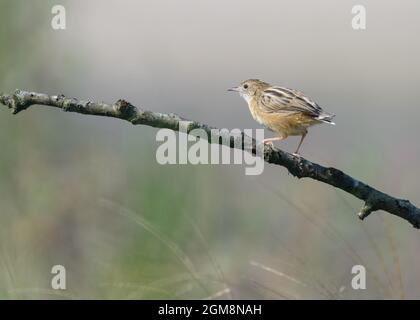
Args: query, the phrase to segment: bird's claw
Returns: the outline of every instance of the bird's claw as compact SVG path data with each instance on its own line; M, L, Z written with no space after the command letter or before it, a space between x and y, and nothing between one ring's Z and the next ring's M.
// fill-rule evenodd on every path
M273 142L271 141L262 140L261 143L265 145L269 145L269 146L273 147Z

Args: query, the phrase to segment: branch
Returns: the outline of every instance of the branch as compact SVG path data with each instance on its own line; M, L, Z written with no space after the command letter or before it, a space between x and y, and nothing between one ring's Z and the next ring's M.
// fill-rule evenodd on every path
M325 167L267 145L264 148L264 160L269 163L285 167L294 176L298 178L310 178L330 185L345 191L365 202L358 216L362 220L375 211L382 210L397 216L408 221L416 228L420 228L420 209L411 204L408 200L399 199L386 194L362 182L357 180L337 169L330 167ZM92 115L112 117L128 121L134 125L146 125L159 128L166 128L178 131L181 121L189 121L174 114L166 114L142 110L122 99L111 105L101 102L84 101L72 98L67 98L63 95L53 96L32 92L17 90L12 94L0 94L0 103L11 109L14 115L34 105L41 105L59 108L65 111ZM231 148L235 148L237 139L243 140L242 149L246 148L256 154L257 141L243 133L239 137L226 132L222 138L229 139ZM186 130L189 134L194 129L202 129L206 131L209 143L212 136L211 130L216 128L191 120ZM223 143L219 138L219 144Z

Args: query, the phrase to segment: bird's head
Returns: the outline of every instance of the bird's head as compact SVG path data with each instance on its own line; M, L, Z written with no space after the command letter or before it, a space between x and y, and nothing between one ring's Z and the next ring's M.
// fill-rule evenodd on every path
M239 86L228 89L228 91L233 91L237 92L248 102L262 91L270 86L269 84L263 81L256 79L249 79L244 81L239 85Z

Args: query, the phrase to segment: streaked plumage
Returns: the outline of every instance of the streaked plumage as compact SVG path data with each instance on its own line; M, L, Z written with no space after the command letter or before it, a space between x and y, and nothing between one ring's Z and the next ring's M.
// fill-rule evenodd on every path
M292 135L298 135L303 136L295 153L297 154L303 140L307 133L307 130L310 126L324 122L325 123L334 124L332 121L333 115L326 112L316 103L308 98L303 93L296 90L277 86L273 86L268 83L255 79L243 81L240 86L230 89L232 91L237 91L247 102L251 113L254 119L279 135L277 138L264 139L264 143L276 140L282 140Z

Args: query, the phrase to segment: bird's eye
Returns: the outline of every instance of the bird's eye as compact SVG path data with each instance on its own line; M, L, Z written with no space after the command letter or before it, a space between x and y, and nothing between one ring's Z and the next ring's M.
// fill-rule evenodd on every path
M244 89L247 89L249 87L247 86L249 85L245 84L243 85Z

